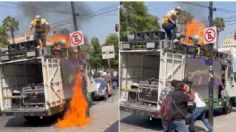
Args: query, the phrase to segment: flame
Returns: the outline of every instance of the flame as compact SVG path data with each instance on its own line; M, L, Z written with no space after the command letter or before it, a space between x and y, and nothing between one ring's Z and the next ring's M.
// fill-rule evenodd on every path
M62 47L67 48L70 46L70 41L69 36L64 35L60 34L55 34L55 35L51 37L47 36L46 39L47 43L53 43L51 44L61 43L65 45Z
M185 35L186 35L183 41L185 44L189 45L193 45L193 41L188 37L191 37L195 35L197 35L199 38L198 44L201 45L203 45L204 40L203 39L203 34L205 27L206 26L202 23L201 23L194 19L192 19L192 21L186 24L185 27Z
M56 125L56 127L60 128L73 127L77 127L75 126L82 127L86 125L90 122L90 118L87 115L88 104L83 94L82 87L82 78L79 72L76 76L76 78L74 86L73 95L71 101L70 101L68 109L63 118L63 119L58 121Z

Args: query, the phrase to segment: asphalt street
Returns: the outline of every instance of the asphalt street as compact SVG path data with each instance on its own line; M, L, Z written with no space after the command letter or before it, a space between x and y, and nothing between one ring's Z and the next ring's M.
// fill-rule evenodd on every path
M162 130L161 120L155 119L151 120L151 121L146 117L139 115L137 115L130 113L122 111L120 111L120 121L121 119L120 126L120 131L123 132L161 132ZM236 130L236 124L235 126L236 118L236 108L234 108L232 112L226 115L223 114L219 111L215 113L214 120L214 132L235 132ZM197 121L195 124L196 128L198 132L206 132L207 130L201 121Z
M115 95L112 102L112 97L105 101L103 100L95 101L95 105L93 105L90 109L91 121L92 119L91 123L86 126L82 128L77 127L61 129L55 128L54 124L56 123L57 119L57 118L41 122L33 123L28 122L21 116L0 116L0 132L79 132L90 132L94 131L99 132L118 132L118 90L115 90Z

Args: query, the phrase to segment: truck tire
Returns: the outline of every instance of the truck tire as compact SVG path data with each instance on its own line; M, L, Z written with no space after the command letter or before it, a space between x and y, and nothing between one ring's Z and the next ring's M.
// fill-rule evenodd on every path
M230 101L229 106L223 108L223 113L226 114L230 114L228 113L232 112L232 106Z

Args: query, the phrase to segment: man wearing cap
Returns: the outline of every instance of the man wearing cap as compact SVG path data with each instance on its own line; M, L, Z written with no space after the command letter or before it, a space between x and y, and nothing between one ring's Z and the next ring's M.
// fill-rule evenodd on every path
M176 19L178 15L180 15L182 11L181 7L177 6L179 7L177 7L174 9L169 11L163 19L163 22L162 26L166 33L167 34L167 38L170 40L174 40L176 37Z
M48 21L44 18L43 19L40 15L36 15L34 19L32 20L29 31L29 33L30 35L33 28L35 29L34 38L34 39L39 46L41 47L45 47L46 43L46 32L50 30L50 25Z
M173 80L172 86L176 89L175 90L173 98L174 103L176 107L176 113L175 113L173 118L170 124L170 126L168 130L170 132L174 131L183 132L189 132L188 128L186 124L186 116L188 112L188 106L187 106L189 101L193 101L194 99L194 91L192 91L187 83L184 83L184 81L181 81ZM190 93L189 95L186 93Z

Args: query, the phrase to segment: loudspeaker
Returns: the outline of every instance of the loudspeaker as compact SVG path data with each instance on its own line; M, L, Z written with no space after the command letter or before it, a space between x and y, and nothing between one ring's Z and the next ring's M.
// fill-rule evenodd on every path
M142 41L143 39L144 34L140 32L141 33L134 33L134 40L138 41Z
M161 40L165 39L165 32L161 31L154 31L153 33L152 31L153 37L153 39L156 40Z

